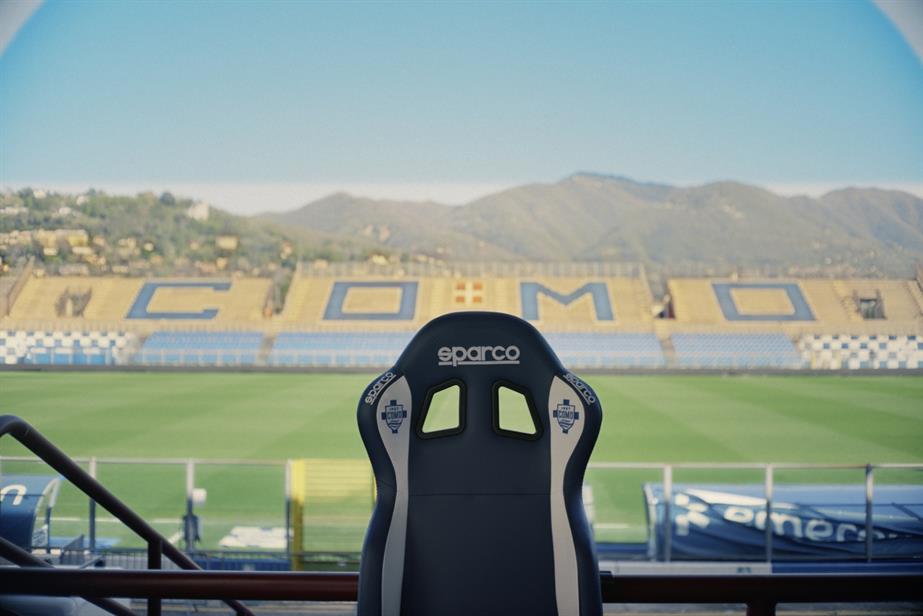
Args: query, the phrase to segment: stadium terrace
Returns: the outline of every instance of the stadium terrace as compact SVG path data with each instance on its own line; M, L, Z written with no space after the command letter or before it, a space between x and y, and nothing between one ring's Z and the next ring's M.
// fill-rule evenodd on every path
M389 367L417 329L432 318L455 311L486 310L518 315L540 328L564 363L577 369L672 368L719 369L918 369L923 366L923 274L909 280L736 277L667 278L661 292L655 294L643 268L627 264L463 264L443 267L379 266L356 264L299 265L282 299L269 278L185 279L35 276L28 266L7 281L0 306L0 365L178 365L259 367L378 368Z

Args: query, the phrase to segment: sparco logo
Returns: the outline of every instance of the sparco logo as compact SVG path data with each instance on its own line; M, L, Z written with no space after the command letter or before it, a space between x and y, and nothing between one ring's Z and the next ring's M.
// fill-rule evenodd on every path
M392 381L397 377L394 373L389 371L384 374L372 385L364 399L365 404L372 405L378 397L382 390Z
M580 379L571 373L567 372L564 377L580 394L588 404L592 404L596 402L596 399L589 387Z
M442 347L437 350L438 366L480 365L519 364L520 350L517 346L487 345L464 347L460 346Z

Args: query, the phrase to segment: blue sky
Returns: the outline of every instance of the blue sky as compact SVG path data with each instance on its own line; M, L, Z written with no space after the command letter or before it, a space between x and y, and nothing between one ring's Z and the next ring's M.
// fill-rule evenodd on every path
M676 3L325 3L49 2L35 12L0 58L0 185L182 187L219 201L243 191L260 201L260 187L284 187L296 203L337 187L384 196L451 198L525 181L553 181L581 169L684 184L729 178L777 187L849 184L923 184L923 65L886 17L870 2ZM222 204L237 210L281 208L242 202Z

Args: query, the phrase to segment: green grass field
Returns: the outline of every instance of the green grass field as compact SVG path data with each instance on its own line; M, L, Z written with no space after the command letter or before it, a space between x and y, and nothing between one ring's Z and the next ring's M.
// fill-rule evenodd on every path
M0 372L0 412L23 416L71 456L283 460L290 458L365 459L356 426L355 409L358 396L374 375L300 374L32 373ZM601 397L605 416L593 462L797 462L814 463L923 462L923 379L911 377L767 376L659 376L595 376L587 379ZM284 522L284 472L282 467L202 465L197 468L196 485L208 489L208 502L196 510L202 518L205 546L214 546L232 525L282 526ZM167 536L175 535L184 506L185 470L182 466L101 464L98 477L121 498L138 509ZM657 471L598 470L588 472L588 482L593 488L601 539L644 539L644 519L640 483L660 479ZM358 549L371 503L370 490L358 489L318 498L307 504L305 548L321 550ZM85 530L86 500L65 487L56 511L55 534ZM779 482L861 482L862 471L786 471L778 474ZM675 481L762 482L759 471L689 471L677 471ZM919 473L880 470L878 482L923 482ZM122 546L136 543L117 524L102 522L98 534L117 538ZM27 453L8 436L0 440L0 456L15 456ZM2 472L40 472L34 463L3 462Z

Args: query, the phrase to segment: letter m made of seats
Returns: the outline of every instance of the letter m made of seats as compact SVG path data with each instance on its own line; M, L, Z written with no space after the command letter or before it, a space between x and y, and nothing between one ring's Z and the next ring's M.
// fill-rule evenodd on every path
M539 320L538 297L539 293L564 305L569 305L581 297L588 294L592 299L597 321L614 321L614 316L608 293L607 285L602 282L589 282L569 294L563 294L548 288L541 283L531 282L520 282L520 294L523 318L530 321Z

